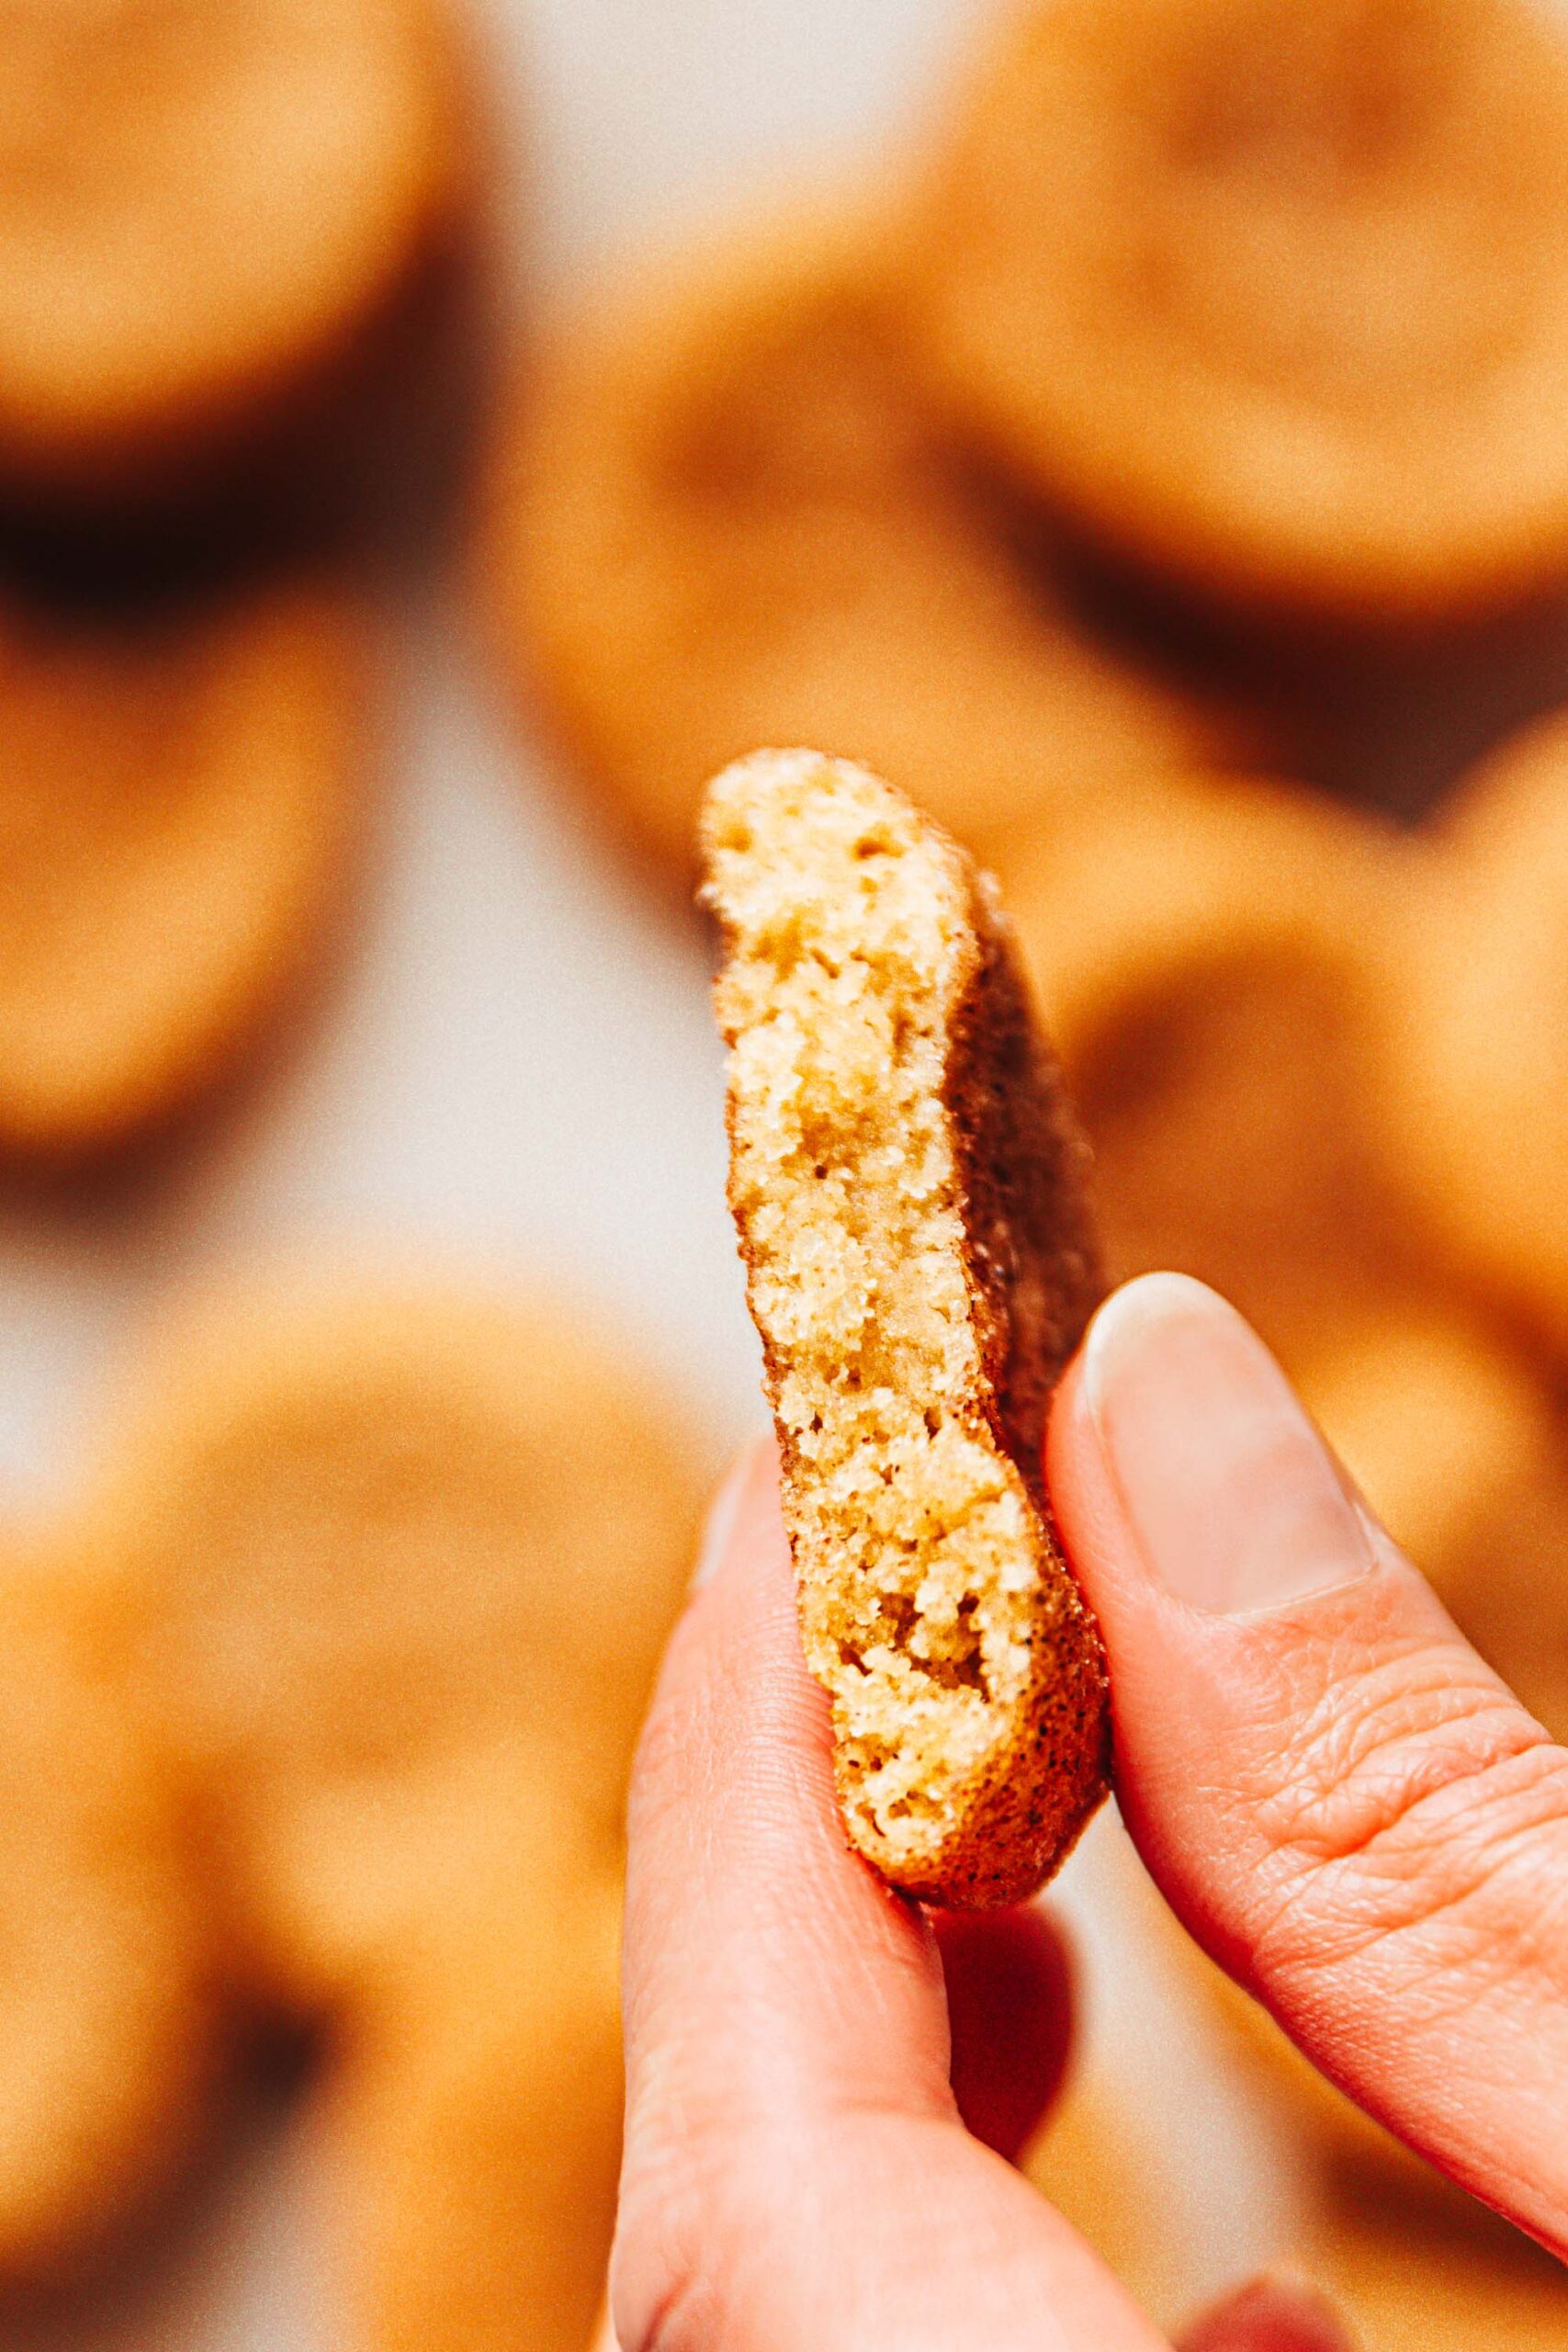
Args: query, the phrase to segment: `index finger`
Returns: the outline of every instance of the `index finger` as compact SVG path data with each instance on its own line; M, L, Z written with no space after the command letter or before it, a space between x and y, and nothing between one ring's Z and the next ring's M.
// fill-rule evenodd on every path
M642 1746L632 1792L626 1949L628 2133L613 2285L615 2325L625 2352L844 2352L880 2340L917 2352L976 2341L998 2352L1156 2352L1161 2341L1075 2233L1014 2172L963 2131L948 2081L947 2022L940 1962L926 1920L848 1851L833 1802L828 1704L803 1663L772 1449L754 1454L735 1496L719 1571L694 1600L672 1642Z
M886 2101L936 2120L949 2114L941 1965L921 1913L884 1887L847 1849L833 1802L827 1697L803 1666L789 1557L776 1498L776 1455L768 1444L749 1454L716 1507L708 1549L722 1560L675 1632L643 1739L631 1791L625 1995L630 2069L648 2047L662 2049L697 2025L705 2055L702 2078L728 2118L770 2115L783 2099L824 2105Z

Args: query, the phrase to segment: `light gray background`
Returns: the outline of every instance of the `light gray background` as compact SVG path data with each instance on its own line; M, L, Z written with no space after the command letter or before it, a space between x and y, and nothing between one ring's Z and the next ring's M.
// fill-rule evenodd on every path
M460 610L436 593L389 621L388 799L352 955L303 1036L207 1136L129 1199L82 1210L0 1210L0 1472L22 1497L71 1482L107 1368L168 1288L213 1258L385 1244L518 1270L602 1303L710 1425L716 1455L759 1419L755 1363L723 1201L718 1073L701 942L644 900L576 820L568 792L507 719L466 639ZM864 154L913 114L970 6L958 0L488 0L480 28L507 138L508 210L535 281L558 293L666 225L767 181ZM1065 1898L1083 1921L1093 2064L1120 2083L1169 2151L1150 2227L1189 2246L1193 2291L1207 2291L1275 2252L1290 2230L1289 2165L1220 2079L1201 2023L1128 1929L1131 1863L1109 1822L1072 1866ZM265 2133L142 2291L47 2340L81 2348L301 2352L335 2342L299 2115Z

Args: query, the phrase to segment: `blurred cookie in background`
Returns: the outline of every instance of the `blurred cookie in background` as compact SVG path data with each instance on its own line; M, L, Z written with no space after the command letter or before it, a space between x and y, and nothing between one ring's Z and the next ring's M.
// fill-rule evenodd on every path
M50 1566L8 1548L0 1571L0 2299L55 2285L109 2251L121 2232L171 2185L202 2135L219 2064L210 1978L211 1948L170 1788L118 1694L94 1678L76 1639L61 1578Z
M584 1857L570 1811L525 1851L507 1838L454 1901L428 1908L389 1954L389 1971L346 2025L311 2121L333 2235L328 2283L337 2342L368 2352L586 2352L609 2255L618 2169L624 2091L620 2038L618 1871Z
M1007 891L1048 1031L1056 1044L1095 1159L1090 1183L1113 1276L1172 1267L1201 1277L1229 1295L1290 1363L1343 1299L1390 1282L1400 1248L1366 1107L1371 1015L1382 976L1369 947L1403 878L1403 844L1378 825L1273 784L1195 778L1131 795L1108 820L1015 850L1006 870Z
M290 585L251 590L212 608L109 618L63 615L0 599L0 1154L47 1165L78 1161L140 1137L182 1111L228 1073L315 962L346 885L362 815L368 655L361 616L339 588Z
M951 459L909 376L891 260L907 231L891 208L849 198L808 206L655 264L554 334L520 386L491 481L477 562L486 630L520 692L536 692L583 774L645 853L682 887L694 877L694 817L706 778L756 747L818 742L890 775L960 838L987 850L1016 825L1152 771L1241 755L1242 725L1156 676L1077 619L1060 572Z
M1429 1239L1461 1273L1503 1299L1558 1351L1568 1345L1568 716L1559 713L1510 740L1475 772L1430 831L1431 886L1412 908L1400 940L1404 981L1389 1010L1377 1102L1389 1125L1389 1158Z
M1382 2226L1376 2217L1325 2215L1303 2251L1303 2259L1352 2330L1359 2352L1563 2352L1568 2346L1568 2279L1558 2259L1517 2232L1506 2255L1489 2241L1477 2245L1446 2229Z
M1376 624L1422 624L1526 598L1568 566L1568 188L1559 163L1568 134L1568 40L1549 15L1520 0L1324 0L1282 10L1269 0L1039 0L1010 14L962 96L933 171L913 272L936 379L957 418L1035 490L1135 563L1234 606Z
M632 1369L567 1306L467 1298L440 1287L343 1278L213 1292L193 1304L138 1383L90 1514L86 1537L100 1584L100 1640L143 1704L205 1829L217 1905L228 1911L238 1970L264 2000L311 2014L336 2001L354 1956L421 1880L430 1903L463 1847L462 1781L482 1790L491 1756L525 1754L541 1791L567 1793L584 1850L614 1843L633 1745L654 1669L688 1574L699 1495L682 1434Z
M595 1806L577 1768L582 1739L554 1740L549 1726L522 1714L510 1728L445 1753L411 1758L408 1769L371 1784L341 1774L301 1796L298 1814L255 1858L253 1877L263 1887L268 1931L265 1993L299 2015L328 2019L334 2034L371 1999L405 1945L420 1946L436 1924L482 1899L505 1869L552 1901L540 1860L552 1861L561 1881L577 1870L620 1878L623 1830L618 1807ZM580 1702L591 1746L604 1736L591 1699ZM257 1986L254 1936L248 1954L251 1988Z
M155 502L229 466L290 409L315 398L452 221L467 198L470 162L456 21L443 0L197 0L151 7L132 0L5 0L0 9L0 492L24 505L113 509Z
M1297 1370L1302 1396L1383 1524L1431 1581L1462 1631L1556 1739L1568 1738L1568 1444L1558 1400L1526 1360L1479 1324L1428 1295L1379 1315L1349 1317L1302 1358Z

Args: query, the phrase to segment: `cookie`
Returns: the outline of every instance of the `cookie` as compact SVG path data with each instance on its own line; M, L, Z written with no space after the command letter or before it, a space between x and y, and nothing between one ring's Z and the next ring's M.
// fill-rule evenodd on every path
M973 79L933 165L912 276L935 377L954 414L1039 493L1137 564L1244 609L1400 626L1471 614L1525 596L1568 568L1568 452L1558 423L1568 400L1568 190L1557 164L1568 134L1568 45L1551 17L1519 0L1328 0L1282 12L1267 0L1034 0L1015 11Z
M784 1497L809 1668L832 1696L836 1782L850 1841L890 1883L927 1901L969 1905L1017 1900L1062 1860L1104 1791L1109 1742L1104 1669L1097 1633L1055 1544L1043 1492L1041 1450L1048 1396L1101 1291L1083 1193L1084 1153L1054 1064L1039 1038L994 884L899 794L864 770L802 752L756 754L717 778L705 806L705 893L727 939L716 1003L729 1053L730 1195L782 1451Z
M1030 554L949 458L909 378L889 259L904 232L891 215L847 199L797 211L649 270L548 345L525 387L491 483L479 571L487 627L509 672L526 669L570 752L647 855L688 885L701 787L721 764L763 742L829 741L900 780L938 820L969 842L988 846L1021 817L1100 794L1134 773L1217 760L1243 729L1092 637L1050 557Z
M1379 1105L1387 1122L1389 1157L1430 1240L1459 1272L1521 1313L1555 1346L1568 1339L1568 1238L1562 1207L1568 1195L1568 1107L1564 1106L1568 879L1568 715L1558 714L1513 738L1466 783L1433 831L1429 888L1410 911L1401 942L1406 981L1389 1007Z
M1558 1740L1568 1737L1568 1597L1561 1570L1568 1532L1568 1456L1551 1395L1528 1363L1461 1313L1424 1300L1378 1317L1360 1317L1337 1329L1299 1369L1297 1381L1305 1402L1383 1523L1433 1583L1462 1631Z
M1380 1295L1395 1280L1403 1217L1382 1178L1377 1125L1370 1114L1375 1011L1385 981L1378 945L1406 877L1401 842L1372 822L1259 780L1153 787L1127 798L1114 825L1058 833L1010 860L1009 898L1033 982L1094 1152L1093 1191L1113 1277L1173 1267L1205 1280L1235 1300L1289 1363L1351 1299Z
M541 1785L569 1792L582 1841L613 1838L645 1694L689 1569L698 1484L680 1442L626 1363L584 1333L579 1314L540 1304L469 1301L442 1289L344 1280L210 1294L166 1340L163 1364L137 1371L138 1400L111 1450L83 1540L101 1564L100 1645L141 1699L202 1822L243 1967L263 1996L312 2011L337 1996L344 1962L421 1878L428 1895L461 1872L462 1775L479 1787L488 1754L522 1746Z
M121 1144L169 1118L227 1072L312 959L343 883L359 814L366 665L360 624L340 592L288 587L257 594L220 611L112 626L0 607L0 1150L46 1160L70 1159Z
M176 2171L199 2132L216 2064L206 1977L208 1945L166 1783L113 1692L94 1679L73 1639L58 1575L8 1554L0 1571L0 2289L46 2284L98 2252Z
M24 497L141 501L209 469L335 368L453 214L468 170L451 25L440 0L196 0L177 8L124 0L10 0L0 41L0 486Z
M395 1970L349 2027L312 2124L334 2238L328 2281L338 2339L360 2352L512 2352L523 2342L538 2352L585 2352L603 2289L614 2221L624 2096L618 1995L619 1891L613 1872L580 1870L569 1823L533 1861L513 1852L502 1871L475 1877L456 1906L425 1912L421 1928L399 1946Z
M1562 2266L1551 2254L1473 2204L1469 2211L1476 2239L1445 2215L1448 2226L1425 2233L1350 2216L1325 2217L1303 2249L1303 2262L1353 2332L1358 2352L1568 2352L1568 2290Z
M326 1776L274 1824L262 1822L249 1858L248 1882L264 1931L231 1944L240 1981L304 2017L351 2021L375 2002L378 1988L441 1922L462 1913L505 1871L538 1887L542 1861L554 1855L558 1878L580 1870L619 1875L623 1852L618 1804L598 1803L577 1768L585 1750L626 1759L627 1730L601 1719L592 1700L579 1700L582 1722L564 1739L535 1713L503 1731L411 1759L407 1770L388 1772L369 1787L363 1779ZM538 1898L547 1909L557 1896L547 1887Z

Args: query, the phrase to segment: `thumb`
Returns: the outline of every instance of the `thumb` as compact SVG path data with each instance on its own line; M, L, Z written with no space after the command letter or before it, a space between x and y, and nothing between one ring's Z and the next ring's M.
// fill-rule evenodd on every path
M1473 2191L1562 2251L1568 2246L1568 1759L1463 1641L1423 1580L1366 1513L1263 1345L1225 1303L1186 1277L1156 1274L1127 1286L1102 1309L1058 1397L1048 1444L1051 1489L1066 1550L1100 1619L1111 1663L1119 1799L1146 1863L1175 1909L1211 1954L1263 2000L1308 2056L1371 2111Z

